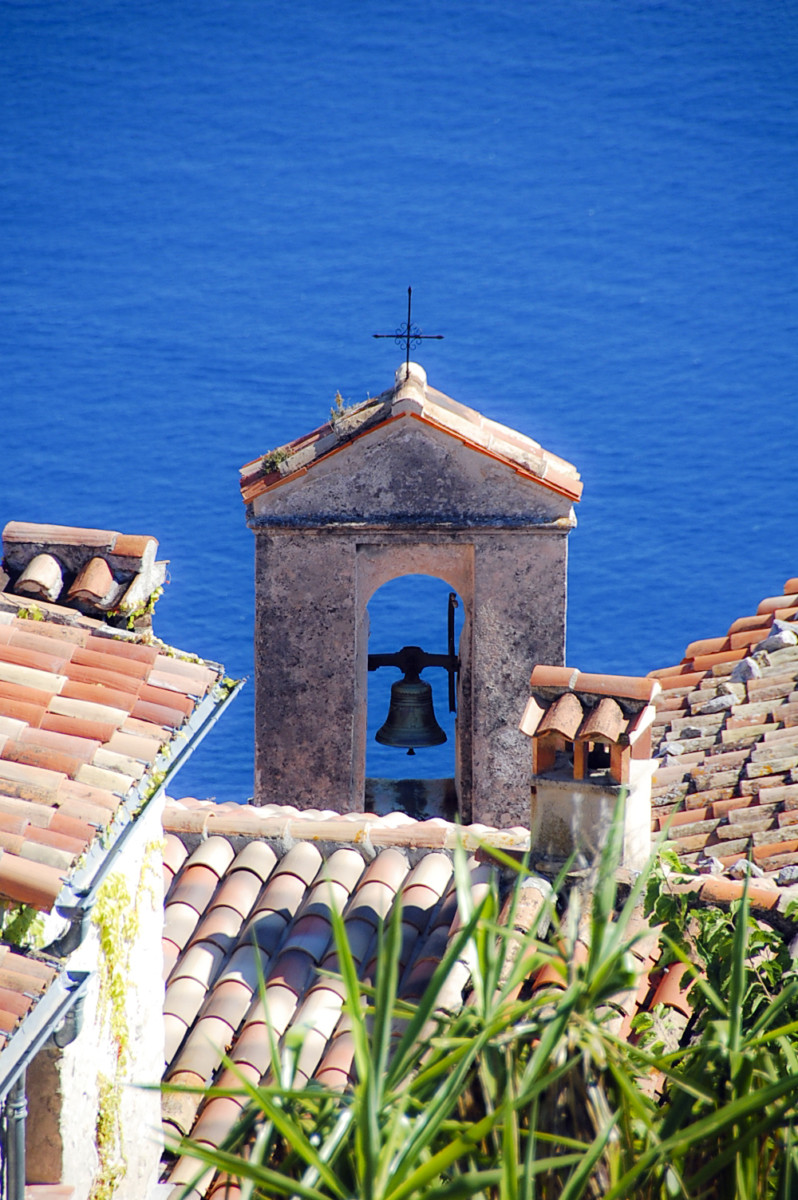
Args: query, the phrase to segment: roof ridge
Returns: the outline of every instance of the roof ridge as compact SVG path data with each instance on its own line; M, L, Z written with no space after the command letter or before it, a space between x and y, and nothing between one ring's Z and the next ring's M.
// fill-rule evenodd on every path
M459 844L469 851L485 844L510 850L525 850L530 846L529 830L521 827L498 829L478 823L459 825L438 817L420 820L398 812L383 816L372 813L337 813L325 810L302 810L290 805L242 805L198 800L190 797L179 800L168 796L164 814L165 833L195 833L207 838L212 835L268 838L287 841L302 840L358 846L366 852L389 847L452 850Z

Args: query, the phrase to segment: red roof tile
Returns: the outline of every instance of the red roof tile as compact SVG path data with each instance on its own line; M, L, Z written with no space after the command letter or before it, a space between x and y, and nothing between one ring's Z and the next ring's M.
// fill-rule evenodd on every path
M564 694L551 704L537 728L537 735L552 732L557 733L572 741L584 719L583 709L577 697L569 692Z
M412 401L405 395L409 381L403 380L395 388L347 413L346 419L333 425L327 423L281 448L281 462L277 468L270 454L252 461L241 468L241 490L244 503L250 503L263 493L304 475L317 464L341 452L358 439L367 438L376 429L407 419L454 437L465 446L512 469L516 473L573 500L580 499L582 488L578 473L572 465L545 450L530 439L480 415L430 387L414 389Z
M124 535L111 531L10 522L2 533L5 567L0 591L10 604L16 595L31 596L41 605L61 603L82 611L122 623L127 619L129 609L135 610L157 594L165 579L167 563L155 561L156 539ZM67 591L63 585L71 579ZM111 611L118 605L119 613Z
M12 581L0 599L0 731L0 831L5 851L0 860L0 897L50 908L63 883L100 829L108 830L129 792L148 787L147 774L162 747L168 755L173 735L195 714L196 702L220 676L220 669L146 642L147 636L111 628L68 607L43 601L37 605L41 620L20 616L21 602L9 589L37 553L45 552L65 565L65 578L76 579L72 594L99 572L104 582L127 587L137 571L154 562L155 539L126 538L113 532L9 524L3 538Z
M798 607L798 593L769 597L762 600L758 606L757 610L757 614L764 614L773 613L780 609L794 608Z
M530 679L530 687L532 691L551 688L562 689L573 689L579 674L578 670L572 668L542 665L538 664L533 669Z
M760 603L758 615L736 619L725 637L690 643L678 674L658 673L664 694L657 700L658 718L655 726L663 763L653 778L654 823L662 826L675 805L684 805L685 819L680 827L697 831L676 841L680 854L717 854L726 870L752 850L754 861L775 877L783 866L798 864L798 839L789 838L788 796L784 789L792 786L792 772L798 769L798 746L791 741L793 695L798 697L798 621L793 622L796 637L781 649L753 652L769 638L774 619L790 621L798 612L791 602L797 593L787 591L784 596L771 597ZM700 806L717 822L712 835L699 831L689 814ZM677 695L681 706L678 711L672 703ZM700 666L712 668L707 672L694 670Z
M608 743L617 743L621 735L627 728L627 721L620 707L615 700L610 697L604 697L595 708L588 713L578 733L580 739L585 740L604 741Z
M9 521L3 531L3 541L7 543L19 543L88 546L98 548L110 548L118 535L110 531L57 525L48 525L14 521Z
M68 591L66 600L86 599L99 608L108 605L120 594L121 586L116 583L107 561L101 557L94 557L82 567Z
M157 551L158 540L149 536L124 535L118 534L115 539L112 552L117 556L141 558L152 545Z

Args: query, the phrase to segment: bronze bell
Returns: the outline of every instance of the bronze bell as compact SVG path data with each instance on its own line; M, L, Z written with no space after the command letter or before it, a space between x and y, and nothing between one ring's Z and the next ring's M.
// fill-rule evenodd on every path
M414 749L443 744L447 739L446 732L439 726L434 712L431 686L419 678L418 672L408 671L403 679L392 684L389 710L386 720L375 735L376 741L389 746L408 749L408 754L414 754Z

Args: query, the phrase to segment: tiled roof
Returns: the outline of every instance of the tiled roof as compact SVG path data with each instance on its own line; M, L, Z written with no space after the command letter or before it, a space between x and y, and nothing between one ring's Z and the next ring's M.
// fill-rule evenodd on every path
M592 674L567 667L535 665L530 678L530 698L521 721L521 729L530 736L552 733L561 735L570 741L579 740L603 741L608 744L629 745L650 725L654 714L648 709L661 689L657 681L638 677Z
M164 974L166 1040L164 1081L176 1086L238 1088L242 1077L255 1086L269 1076L271 1035L277 1043L291 1029L302 1032L295 1087L312 1079L339 1091L352 1079L353 1053L340 984L328 974L338 968L330 914L333 903L342 913L350 947L363 981L372 982L379 919L387 918L397 895L403 899L403 931L400 994L411 1001L421 996L460 921L450 852L460 837L467 850L481 847L469 860L473 899L478 903L498 866L490 851L492 844L512 853L529 847L526 830L458 829L439 819L419 823L399 813L383 819L374 815L310 812L276 806L257 809L189 800L166 803ZM693 1009L681 962L662 966L660 940L638 910L627 936L633 937L638 984L608 999L605 1016L612 1034L627 1039L637 1013L651 1012L670 1050L679 1047ZM168 1141L186 1134L209 1147L219 1146L240 1114L244 1099L218 1095L207 1100L188 1091L164 1093L163 1124ZM531 877L514 912L515 929L530 929L551 888L545 879ZM697 902L726 904L739 896L742 885L732 880L698 878L674 887L694 890ZM168 1161L169 1200L177 1200L204 1168L188 1155ZM565 986L571 960L564 948L563 956L536 970L526 985L531 992ZM470 975L467 954L450 974L442 1006L454 1011L468 998ZM590 917L589 904L577 909L575 961L587 961ZM189 1196L228 1195L215 1189L208 1171ZM506 925L511 910L506 902L498 921ZM754 887L751 907L763 909ZM629 887L630 875L620 872L621 887ZM260 997L260 980L265 985L265 1008Z
M0 609L0 897L50 910L71 868L100 831L105 830L133 792L139 802L162 753L194 713L199 702L219 680L218 668L170 655L167 648L90 624L83 618L69 624L29 619Z
M249 504L258 496L310 470L318 463L343 449L357 439L392 421L410 419L450 434L467 446L505 464L519 474L573 500L580 499L582 487L577 470L573 465L544 449L535 441L470 409L426 384L426 376L416 364L410 363L410 381L404 380L404 363L397 375L397 386L363 403L344 410L330 421L309 433L245 465L241 470L241 489L244 502ZM413 389L413 382L423 380L423 390Z
M0 594L23 597L26 602L58 603L104 619L125 622L146 608L149 601L165 581L167 562L155 560L158 542L151 536L126 535L113 531L11 521L3 529L3 562L0 568Z
M0 1094L59 1017L75 984L61 987L64 945L59 940L75 918L80 929L80 913L136 815L190 751L193 739L214 718L231 693L222 683L222 668L178 652L155 639L149 629L123 630L85 612L97 610L96 598L83 601L112 577L116 605L138 594L146 604L153 576L156 541L100 531L10 523L3 534L7 568L0 592L0 920ZM45 917L45 950L38 956L8 944L27 940L30 908ZM25 577L44 583L49 570L54 582L48 598L25 584Z
M0 902L29 905L49 912L79 859L82 871L89 871L97 846L114 840L111 832L157 788L158 778L185 745L184 735L205 721L221 699L214 691L223 673L219 666L192 659L162 644L147 631L125 632L68 606L0 591ZM155 540L97 531L13 523L6 526L4 543L12 572L20 567L14 547L30 562L31 546L76 553L73 568L90 553L103 553L115 571L119 562L135 563L154 556Z
M798 876L798 577L786 581L782 594L764 599L754 614L737 618L723 635L690 643L680 664L650 673L663 688L656 702L655 741L660 764L653 779L652 797L655 833L669 821L670 836L684 862L728 871L751 852L756 869L785 885Z
M269 806L260 809L183 800L166 808L164 968L165 972L166 1082L201 1087L215 1078L226 1086L235 1076L221 1067L226 1052L237 1070L256 1084L269 1069L268 1025L277 1040L291 1027L304 1031L297 1075L344 1088L352 1068L353 1049L342 1012L342 988L322 973L337 968L329 906L334 903L343 914L350 947L364 979L373 971L378 920L387 916L398 893L403 902L402 996L419 998L459 921L450 852L459 836L468 850L488 835L506 849L524 850L529 841L525 830L490 831L479 825L460 830L439 818L419 823L404 815L340 814ZM164 1096L164 1122L167 1135L190 1133L198 1139L218 1146L241 1109L228 1098L211 1099L201 1108L199 1096L178 1092ZM197 1163L183 1157L169 1171L175 1198L196 1173ZM491 867L471 856L470 869L475 898L487 887ZM469 974L465 962L453 973L449 984L451 1005L458 1006ZM259 1000L259 976L263 974L268 1014Z
M14 1030L26 1018L57 975L57 967L32 956L20 953L0 944L0 1052L6 1047Z

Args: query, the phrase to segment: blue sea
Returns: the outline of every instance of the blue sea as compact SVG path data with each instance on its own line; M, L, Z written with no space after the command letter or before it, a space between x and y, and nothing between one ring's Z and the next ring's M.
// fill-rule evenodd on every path
M351 403L388 388L404 352L371 336L401 325L411 284L417 325L445 337L416 351L434 387L524 432L580 468L586 489L570 544L568 662L584 670L641 673L679 660L690 639L717 634L798 572L795 476L798 457L798 3L794 0L438 0L371 3L331 0L4 0L0 5L2 462L0 520L49 521L154 534L170 564L170 583L156 613L156 631L168 642L224 663L234 677L252 674L253 543L237 488L240 465L325 421L337 389ZM242 801L252 794L253 693L249 685L185 768L176 792ZM446 588L413 581L378 594L371 616L371 648L385 652L414 641L435 652L445 649ZM366 767L371 775L407 775L405 755L375 746ZM415 774L450 774L451 744L412 759ZM374 705L372 728L383 719L389 677Z

